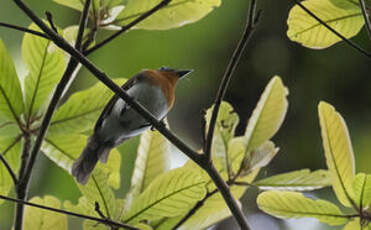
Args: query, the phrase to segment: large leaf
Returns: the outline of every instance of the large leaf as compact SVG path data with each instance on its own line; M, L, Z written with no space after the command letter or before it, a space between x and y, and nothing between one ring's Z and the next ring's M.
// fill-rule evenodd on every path
M171 153L170 150L171 145L158 131L154 131L148 130L141 135L136 158L135 165L133 173L131 180L131 188L126 204L128 209L129 209L133 198L138 195L145 190L152 181L158 176L170 169L170 161L169 157Z
M26 206L25 210L24 225L26 230L35 230L33 229L42 230L51 230L49 229L58 230L67 230L67 217L66 215L41 209L36 207ZM43 198L38 197L34 197L28 201L30 202L50 207L60 209L61 203L57 198L48 195Z
M173 217L181 214L190 209L196 202L204 197L206 193L205 182L203 177L196 172L191 171L186 168L179 168L168 172L159 176L148 186L146 190L135 199L129 212L125 213L123 220L124 222L137 223L142 220L156 220L165 217Z
M371 203L371 175L369 175L362 173L358 173L360 174L357 174L353 183L354 193L354 199L358 207L362 207L362 209L368 207Z
M15 70L15 68L11 57L7 51L1 39L0 40L0 118L3 117L5 121L15 121L18 117L23 111L23 98L19 80ZM4 132L1 129L0 132Z
M333 183L333 188L337 197L342 204L348 207L354 205L354 201L352 200L353 194L353 189L352 185L355 175L355 166L353 150L347 127L341 115L335 111L334 107L324 102L320 102L318 108L324 152L325 151L326 162L331 174Z
M91 13L96 12L98 12L99 9L101 9L105 10L120 4L123 1L119 0L93 0L91 4L90 11ZM82 12L85 1L86 0L52 0L55 2L61 5L63 5ZM103 16L105 15L100 15Z
M42 146L42 150L44 154L59 166L70 173L70 171L75 160L78 158L87 142L87 137L82 135L74 134L63 136L60 135L56 136L48 136L46 140ZM98 163L97 167L109 172L108 183L111 186L117 189L120 184L120 178L121 156L119 152L115 149L113 149L110 154L107 164Z
M301 3L313 13L338 32L347 38L350 38L356 35L360 30L364 24L364 20L362 14L358 5L350 1L341 1L342 8L335 5L329 0L306 0ZM342 40L334 34L306 12L298 6L294 6L291 10L287 21L288 27L287 36L293 41L299 42L301 44L306 47L319 49L328 47Z
M310 217L318 219L321 222L326 223L330 225L340 225L346 223L349 219L344 215L342 214L338 207L331 203L327 201L323 200L313 200L309 198L306 198L303 194L295 192L273 191L268 191L260 194L257 199L257 203L260 209L269 214L279 218L301 218Z
M6 160L14 172L17 172L20 164L21 152L22 150L21 141L19 140L15 137L0 137L0 154L3 155ZM3 195L8 195L9 192L14 185L11 177L8 171L2 162L0 160L0 194ZM0 200L0 204L4 202L4 200Z
M59 81L63 73L65 66L64 54L62 50L51 45L51 41L47 39L27 33L26 33L23 40L22 47L22 55L28 69L29 73L25 80L25 97L26 113L28 117L35 115L44 104L45 104L53 90ZM29 28L33 30L40 31L40 29L33 23Z
M51 124L49 130L49 134L53 135L77 133L81 133L94 128L94 125L100 114L110 98L113 96L113 92L102 83L97 83L96 85L86 90L80 91L72 95L65 104L60 107L55 114L52 119ZM120 85L124 83L127 79L118 79L114 81Z
M253 184L257 185L260 189L267 190L278 190L299 191L309 191L322 188L331 185L330 177L328 171L324 170L317 170L312 172L308 169L304 169L296 171L275 175L258 181Z
M169 4L158 11L148 18L137 25L136 28L140 29L155 30L163 30L182 26L191 23L195 22L199 20L211 12L215 8L221 5L221 0L172 0ZM136 19L139 16L151 9L156 5L160 3L163 0L128 0L124 10L122 12L116 19L116 24L125 25Z
M270 139L278 130L282 123L286 114L288 106L287 98L288 92L287 88L283 84L281 78L275 75L268 84L263 92L257 105L254 110L252 115L249 120L246 130L245 136L247 140L247 152L251 151L258 147L266 141Z

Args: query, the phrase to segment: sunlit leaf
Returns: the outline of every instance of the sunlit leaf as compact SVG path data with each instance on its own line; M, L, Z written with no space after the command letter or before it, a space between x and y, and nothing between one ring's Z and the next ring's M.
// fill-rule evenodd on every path
M18 124L14 121L9 121L1 120L0 123L0 137L12 137L17 135L20 131Z
M353 195L353 189L352 185L355 175L355 166L353 150L347 127L344 120L339 113L337 113L334 107L324 102L321 102L318 107L322 138L323 145L325 153L326 162L332 177L333 184L333 188L337 197L342 204L348 207L352 206L354 202L352 199Z
M90 11L91 13L98 12L99 9L106 11L109 9L122 3L122 0L107 0L93 0L91 4ZM61 5L80 11L82 11L84 6L85 0L52 0L55 2ZM100 15L103 16L104 18L104 15Z
M7 51L1 39L0 40L0 100L0 117L3 117L2 122L9 121L15 121L16 117L18 118L23 111L23 98L19 80L17 75L15 69L12 59L10 55ZM4 130L0 128L0 132L4 132Z
M91 88L81 91L77 92L70 97L67 102L58 109L53 117L50 125L49 132L52 135L57 135L61 134L66 135L73 133L81 133L85 131L93 129L96 121L105 106L114 93L102 83L98 83ZM116 79L115 83L122 85L127 79Z
M362 207L362 209L371 205L371 175L366 174L362 173L358 173L360 174L357 174L353 183L354 193L354 199L358 207Z
M62 168L70 173L70 171L74 162L80 155L87 142L87 137L82 135L74 134L62 136L63 135L53 136L47 136L46 140L42 146L43 153L55 163ZM120 178L121 156L119 152L115 149L113 149L110 154L107 164L98 163L96 168L100 168L104 170L109 172L108 181L109 185L117 189L120 184Z
M186 168L178 168L161 175L156 178L147 188L147 189L134 200L130 210L123 216L123 221L129 223L137 223L142 220L155 220L164 217L173 217L179 215L188 210L199 200L203 198L206 193L205 182L201 176L198 173L191 171Z
M26 33L23 40L22 47L22 53L23 59L29 71L28 75L25 80L25 97L26 113L28 117L35 115L39 110L47 101L50 95L62 76L65 66L64 52L58 48L50 46L52 44L50 40ZM40 30L34 23L29 28L33 30L40 31Z
M22 148L21 141L16 138L17 137L0 137L0 154L3 155L6 160L14 172L17 173L20 165L21 155ZM0 194L3 195L8 195L9 191L14 187L13 181L8 171L4 165L0 160ZM0 204L1 204L5 201L1 199L0 199Z
M358 218L354 218L353 220L348 222L344 227L343 230L362 230L361 227L360 223L360 219ZM364 228L363 230L365 230Z
M275 75L268 84L265 89L249 120L246 130L245 136L247 140L247 152L251 151L258 147L266 141L273 137L273 135L277 132L283 121L287 111L288 105L287 98L288 92L287 88L283 84L281 78Z
M206 16L208 14L215 8L221 5L221 0L173 0L167 5L151 16L137 25L136 28L140 29L157 30L163 30L182 26L191 23L195 22ZM153 8L153 7L158 4L163 0L128 0L124 10L122 12L116 19L116 24L125 25L136 19L139 16Z
M26 206L25 209L24 223L25 229L34 230L32 229L43 230L51 230L49 229L58 230L67 230L67 216L63 214L50 211L30 206ZM34 197L28 201L30 202L42 205L49 207L60 209L61 207L61 202L56 198L52 196L48 195L42 198L38 197Z
M360 9L358 5L351 1L341 1L341 7L335 5L329 0L306 0L301 3L313 13L334 29L345 37L350 38L356 35L360 30L364 24L364 20ZM334 34L306 12L298 6L294 6L291 10L287 21L288 27L287 35L291 40L299 43L306 47L319 49L328 47L342 40Z
M301 218L310 217L318 219L321 222L326 223L330 225L341 225L347 222L348 218L342 214L338 207L331 203L327 201L323 200L313 200L304 196L302 193L293 192L275 191L268 191L260 194L257 199L257 203L260 209L261 209L265 212L278 218Z
M324 170L317 170L312 172L308 169L304 169L295 171L276 175L260 180L254 183L256 185L261 189L266 190L278 190L299 191L309 191L322 188L331 185L330 177L328 171Z

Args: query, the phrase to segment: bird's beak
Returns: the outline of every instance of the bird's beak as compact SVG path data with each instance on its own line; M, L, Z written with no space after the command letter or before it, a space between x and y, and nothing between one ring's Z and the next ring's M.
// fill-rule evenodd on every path
M183 78L184 77L189 74L189 73L193 71L194 70L177 70L175 71L177 74L179 79Z

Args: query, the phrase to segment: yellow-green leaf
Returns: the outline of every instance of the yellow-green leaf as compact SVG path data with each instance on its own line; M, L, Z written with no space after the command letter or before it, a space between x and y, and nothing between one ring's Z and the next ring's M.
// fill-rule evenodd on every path
M49 229L58 230L67 230L67 217L66 215L30 206L25 206L25 213L24 222L25 230L51 230ZM54 208L61 209L61 202L56 198L52 196L48 195L42 198L38 197L34 197L28 201L30 202Z
M182 214L191 208L196 202L204 197L206 193L205 182L203 177L196 172L191 171L186 168L179 168L170 171L157 177L146 189L146 190L134 200L130 210L123 216L123 221L129 223L137 223L143 220L157 220L163 217L173 217Z
M0 100L0 117L2 121L15 121L23 111L23 98L20 83L17 75L15 69L12 59L1 39L0 40ZM4 132L4 130L0 130L0 132Z
M353 220L348 222L344 227L343 230L362 230L361 227L360 223L360 219L358 218L354 218ZM364 228L363 230L365 230Z
M247 140L247 152L251 151L258 147L266 141L273 137L280 127L284 119L288 106L287 98L288 92L287 88L283 84L281 77L275 76L268 84L263 92L257 105L254 110L252 115L249 120L246 130L245 136Z
M40 109L47 101L50 95L62 76L65 66L64 54L62 50L50 45L52 44L50 40L26 33L23 40L22 47L22 53L23 59L29 71L28 75L25 80L25 97L26 113L28 117L32 116L38 113ZM33 30L40 31L39 27L33 23L29 28Z
M371 175L366 174L362 173L360 173L356 175L356 176L353 183L354 193L354 199L358 207L362 207L362 209L368 207L371 203Z
M313 13L334 29L347 38L350 38L356 35L360 30L364 24L364 20L360 8L351 1L341 1L342 8L335 5L329 0L306 0L301 3ZM318 49L326 48L342 40L334 34L306 12L298 6L294 6L291 10L287 21L288 27L287 35L291 40L299 43L306 47Z
M215 8L221 5L221 0L172 0L169 4L161 9L145 20L138 24L135 28L139 29L156 30L162 30L174 28L198 21L199 20L207 15ZM136 19L139 16L151 9L163 0L128 0L125 8L115 21L115 24L121 25L125 25Z
M298 191L309 191L322 188L331 185L331 182L328 170L317 170L312 172L308 169L303 169L295 171L276 175L260 180L254 183L256 185L261 189L266 190L277 190Z
M334 107L324 102L320 102L318 108L321 130L323 146L325 152L326 162L330 172L332 179L333 188L337 197L342 204L348 207L354 205L354 201L352 200L353 194L353 189L352 185L355 175L355 166L353 150L347 127L344 120L339 113L337 113Z
M331 203L327 201L323 200L313 200L304 196L302 193L293 192L275 191L268 191L260 194L257 199L257 203L260 209L261 209L265 212L278 218L302 218L309 217L318 219L321 222L326 223L330 225L341 225L347 222L348 218L342 214L338 207Z

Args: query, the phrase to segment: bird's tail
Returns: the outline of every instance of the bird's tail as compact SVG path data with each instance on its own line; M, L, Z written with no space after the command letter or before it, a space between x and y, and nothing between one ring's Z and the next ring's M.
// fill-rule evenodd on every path
M72 174L80 184L86 184L93 170L99 159L103 162L107 162L109 151L110 153L111 148L98 140L98 138L93 134L89 139L87 144L79 158L75 162L72 167Z

